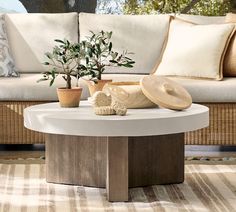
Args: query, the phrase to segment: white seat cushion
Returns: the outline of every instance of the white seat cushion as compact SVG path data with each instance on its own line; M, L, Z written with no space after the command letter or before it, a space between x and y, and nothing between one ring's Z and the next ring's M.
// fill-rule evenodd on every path
M203 102L208 103L213 102L217 103L230 102L236 102L236 91L235 93L236 87L236 78L234 77L223 78L223 81L201 80L179 78L169 78L172 79L176 81L182 85L188 90L192 97L194 102L199 102L199 103Z
M65 87L65 81L60 77L58 77L52 87L49 87L49 81L44 81L39 83L35 82L42 77L42 74L21 74L20 78L0 78L0 101L53 101L57 101L57 97L56 90L57 87ZM118 75L108 74L103 77L105 79L112 79L115 81L139 81L143 75L134 75L122 74ZM87 99L89 92L86 83L81 79L79 85L83 87L82 99ZM72 84L75 85L75 79Z
M58 78L53 86L49 88L49 81L38 83L35 82L42 76L39 74L22 74L20 78L0 78L0 101L57 101L56 87L63 87L65 83L61 78ZM234 92L236 89L236 80L235 76L230 78L226 78L222 81L202 80L187 79L177 78L169 78L178 82L182 85L189 91L192 96L194 102L232 102L236 102L236 92ZM104 74L103 77L105 79L112 79L115 81L139 81L144 75L113 74ZM86 99L89 95L88 89L84 81L81 80L79 84L83 87L82 99Z

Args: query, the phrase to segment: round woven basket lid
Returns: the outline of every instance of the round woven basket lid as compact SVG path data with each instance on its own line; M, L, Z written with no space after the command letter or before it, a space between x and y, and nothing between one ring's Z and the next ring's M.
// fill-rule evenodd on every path
M187 108L191 106L192 102L192 100L191 95L187 92L185 88L184 88L176 82L165 77L158 76L154 75L148 75L150 76L146 76L141 79L140 83L142 90L146 97L156 104L162 107L175 110L182 110Z

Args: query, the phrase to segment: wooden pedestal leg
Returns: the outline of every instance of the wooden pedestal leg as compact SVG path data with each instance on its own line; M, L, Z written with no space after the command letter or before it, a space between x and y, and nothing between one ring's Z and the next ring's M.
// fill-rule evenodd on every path
M80 185L86 186L105 187L106 183L106 166L107 154L106 150L107 144L107 137L91 137L75 136L46 134L46 176L47 182L67 184Z
M110 201L128 201L128 138L126 137L110 137L108 138L107 147L107 172L106 187L108 199Z
M135 187L179 183L184 182L184 133L179 134L139 137L90 137L46 134L46 162L47 182L100 187L106 187L109 201L128 201L128 187Z
M162 135L155 136L139 137L130 137L129 140L129 187L149 186L154 185L166 184L181 183L184 181L184 136L183 132L178 134Z

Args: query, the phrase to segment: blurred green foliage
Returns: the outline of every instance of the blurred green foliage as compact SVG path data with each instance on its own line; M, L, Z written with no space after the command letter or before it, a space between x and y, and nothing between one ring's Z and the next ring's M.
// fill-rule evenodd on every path
M124 14L146 14L167 13L180 13L190 4L194 2L191 0L125 0L124 6L123 9ZM200 15L215 16L220 16L224 15L228 12L231 11L231 1L229 0L199 0L194 6L189 9L187 13L190 14Z

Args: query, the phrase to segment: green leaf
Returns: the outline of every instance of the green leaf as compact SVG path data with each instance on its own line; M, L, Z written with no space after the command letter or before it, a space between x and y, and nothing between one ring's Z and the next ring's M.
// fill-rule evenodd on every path
M59 39L56 39L53 41L64 44L66 43L64 41Z
M112 49L112 42L110 42L109 45L109 53Z
M118 62L114 60L109 60L109 62L114 63L116 63L117 65Z
M82 44L85 49L86 46L86 41L82 41Z
M63 56L62 59L64 63L67 63L67 60L65 56Z
M108 33L108 38L111 39L113 32L111 31L109 32Z
M86 64L89 64L89 59L90 58L86 57Z
M124 58L128 60L133 60L130 58L125 56Z
M94 40L95 36L95 34L93 34L90 38L90 42L92 42Z
M47 81L49 79L47 78L42 78L36 81L38 83L43 81Z
M65 77L63 74L62 78L66 81L67 81L66 75Z
M123 66L128 68L132 68L133 66L134 65L126 64L120 64Z
M111 52L111 57L112 55L113 61L118 55L118 53L116 52Z
M97 49L97 53L100 54L101 54L101 49L99 44L96 44Z
M130 61L127 63L131 64L135 64L135 61Z
M51 73L53 80L55 77L55 70L52 70Z
M52 79L50 82L49 86L51 87L53 84L55 80L56 79Z
M48 52L44 54L50 59L54 58L53 57L51 53Z

